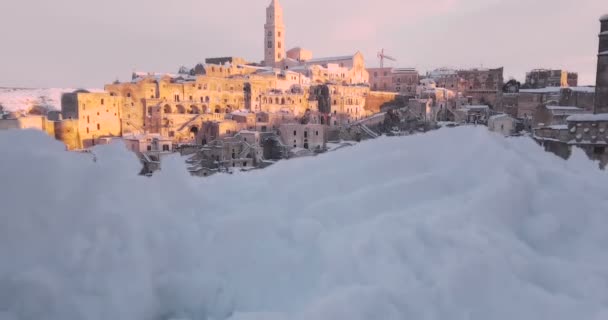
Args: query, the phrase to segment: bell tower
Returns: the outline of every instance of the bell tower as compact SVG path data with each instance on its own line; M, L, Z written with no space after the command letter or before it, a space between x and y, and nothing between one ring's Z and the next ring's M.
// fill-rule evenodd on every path
M604 14L600 19L601 27L599 37L599 48L596 80L595 113L608 113L608 14Z
M278 0L272 0L270 5L266 11L265 37L264 46L264 66L280 67L280 62L284 60L286 56L285 52L285 27L283 21L283 10Z

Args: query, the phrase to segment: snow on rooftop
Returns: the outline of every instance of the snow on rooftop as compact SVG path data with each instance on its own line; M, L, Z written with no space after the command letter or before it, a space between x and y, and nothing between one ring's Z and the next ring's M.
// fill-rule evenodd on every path
M184 319L262 320L311 319L393 320L412 319L440 320L535 319L605 319L608 276L606 187L608 178L576 148L568 162L546 152L529 138L504 138L493 135L482 127L460 127L405 137L376 139L318 157L282 161L264 170L201 179L190 177L183 159L176 154L163 160L162 170L150 178L139 177L140 161L119 144L95 147L96 163L87 155L65 152L62 144L39 132L21 131L0 132L1 166L0 209L0 319L81 319Z
M571 106L552 106L548 105L545 107L549 110L553 110L557 111L562 110L567 111L565 110L576 111L583 111L583 109L577 107Z
M348 55L346 56L339 56L333 57L317 58L311 59L306 61L305 63L326 63L334 61L348 60L352 60L354 56L355 55Z
M580 114L572 115L567 118L567 121L578 122L585 122L604 121L608 121L608 113L603 113L599 114Z
M491 116L489 119L490 120L494 120L502 118L513 118L510 115L506 114L502 113L504 114L499 114Z
M558 93L560 92L562 88L560 87L545 87L547 88L531 89L520 89L520 93Z
M604 21L608 20L608 14L604 14L604 15L600 17L600 21Z
M566 130L568 129L568 125L551 125L544 127L547 128L555 130Z
M578 86L574 87L567 87L563 89L570 89L576 92L580 92L595 93L595 87L591 86Z
M66 88L0 88L0 104L4 107L5 111L13 112L22 111L26 111L35 106L39 106L44 107L50 110L61 110L61 97L63 93L70 93L75 91L78 89ZM85 89L90 92L104 92L100 89Z

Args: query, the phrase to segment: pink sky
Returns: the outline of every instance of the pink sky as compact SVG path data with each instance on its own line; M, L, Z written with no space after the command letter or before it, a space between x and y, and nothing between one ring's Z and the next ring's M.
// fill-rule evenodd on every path
M307 47L317 56L349 54L359 50L366 56L369 66L377 66L376 52L382 48L399 60L394 66L418 68L421 72L444 66L459 68L474 67L505 67L505 77L523 78L526 71L535 68L563 68L579 72L582 84L594 84L599 26L598 17L608 11L605 0L441 0L431 1L409 0L382 0L358 2L347 0L282 0L287 28L287 45ZM206 0L163 1L159 0L107 0L102 3L88 0L14 0L0 2L0 35L3 42L0 64L0 86L53 87L98 87L117 79L126 80L133 70L175 72L180 65L193 65L207 57L234 55L257 61L262 59L264 14L269 0L214 1Z

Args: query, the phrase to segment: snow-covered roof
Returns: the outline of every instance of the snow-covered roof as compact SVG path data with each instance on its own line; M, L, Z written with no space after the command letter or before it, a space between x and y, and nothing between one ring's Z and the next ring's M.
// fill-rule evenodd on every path
M608 55L608 51L604 51L602 52L601 52L597 55L601 56Z
M608 21L608 14L604 14L604 15L600 17L600 21Z
M328 57L322 58L317 58L306 61L306 63L326 63L334 61L348 60L352 60L354 56L355 55L349 55L345 56Z
M499 114L492 116L488 119L491 120L495 120L503 118L509 118L513 119L510 115L506 114Z
M574 87L567 87L563 89L570 89L573 91L578 92L595 93L595 87L591 86L578 86Z
M600 114L578 114L567 117L567 121L578 122L585 122L604 121L608 121L608 113L604 113Z
M547 88L531 89L520 89L520 93L536 93L540 94L545 93L558 93L560 92L562 88L560 87L545 87Z
M157 133L148 133L146 134L135 134L123 136L123 140L135 140L139 141L143 140L152 139L167 140L171 140L171 138L165 137Z
M545 107L549 110L560 111L569 111L567 110L574 111L583 111L583 109L577 107L571 106L547 106Z
M538 129L544 129L561 130L566 130L568 129L568 125L567 125L563 124L565 125L551 125L540 128Z
M471 110L478 109L482 109L486 110L490 108L489 107L488 105L465 105L460 108L462 109Z

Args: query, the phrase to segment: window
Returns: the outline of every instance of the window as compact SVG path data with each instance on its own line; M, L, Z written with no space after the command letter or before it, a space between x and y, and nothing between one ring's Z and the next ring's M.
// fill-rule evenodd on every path
M104 105L104 99L101 99L101 105Z
M89 132L89 128L87 126L86 131L87 135Z
M130 98L131 98L131 93L127 93L127 97Z
M278 48L281 49L282 47L282 45L280 41L278 43Z
M307 138L308 138L308 133L306 130L304 133L304 137Z
M87 116L87 123L90 123L90 118L91 117Z
M100 125L98 122L97 126L97 130L100 130Z
M281 33L282 32L278 31L278 37L281 37Z
M593 151L595 155L603 155L605 152L605 147L594 147L594 150Z
M244 162L243 165L245 168L247 166L247 162Z
M319 131L316 131L316 136L320 135L319 134Z
M293 135L296 136L297 135L297 131L295 130L294 129Z
M272 36L272 32L270 31L268 31L267 36L270 37Z
M267 46L268 49L271 49L272 47L272 41L268 41Z
M152 151L152 146L150 145L147 146L147 151Z

